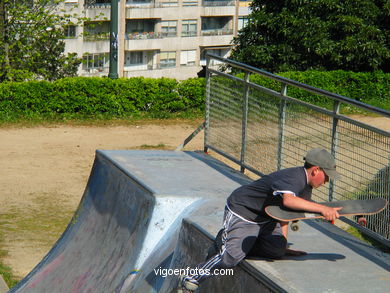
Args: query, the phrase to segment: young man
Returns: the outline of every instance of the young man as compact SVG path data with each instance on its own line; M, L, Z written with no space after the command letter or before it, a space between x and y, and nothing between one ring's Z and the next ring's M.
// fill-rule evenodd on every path
M339 218L339 207L333 208L321 205L311 201L312 188L317 188L323 185L331 179L336 180L339 176L333 156L324 149L317 148L309 151L304 159L305 163L303 167L290 168L278 171L265 176L247 185L243 185L237 189L228 197L225 209L223 229L221 231L222 245L218 252L205 262L197 266L199 274L186 276L181 279L181 285L183 292L192 292L196 290L201 282L211 276L214 269L229 268L236 266L247 256L262 256L272 258L279 258L286 254L299 255L305 254L305 252L292 250L287 248L287 239L288 223L278 222L266 215L264 208L269 205L279 204L292 209L321 213L329 222ZM211 274L204 273L209 271Z

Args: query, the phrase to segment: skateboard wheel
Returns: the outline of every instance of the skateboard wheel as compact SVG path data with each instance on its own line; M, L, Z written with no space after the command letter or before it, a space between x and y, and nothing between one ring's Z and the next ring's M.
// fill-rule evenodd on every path
M297 223L291 223L290 226L291 230L295 232L299 230L299 224Z

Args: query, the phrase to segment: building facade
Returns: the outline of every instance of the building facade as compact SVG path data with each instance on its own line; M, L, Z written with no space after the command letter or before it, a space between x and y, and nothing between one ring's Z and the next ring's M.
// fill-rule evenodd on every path
M245 23L249 12L249 2L236 0L119 0L118 73L119 77L143 76L148 77L167 77L179 79L185 79L195 77L205 63L205 53L210 52L226 58L231 50L231 42L233 38ZM65 9L86 16L89 20L81 25L69 25L66 30L66 52L75 52L84 59L79 71L80 76L107 76L109 68L109 54L110 46L109 41L111 0L65 0Z

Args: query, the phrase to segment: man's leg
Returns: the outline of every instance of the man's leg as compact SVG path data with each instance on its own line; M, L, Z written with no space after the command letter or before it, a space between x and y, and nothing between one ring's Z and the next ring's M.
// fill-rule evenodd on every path
M270 222L262 227L259 237L256 242L252 249L248 255L249 256L257 256L273 258L279 258L285 255L287 247L287 240L283 235L280 223Z
M189 276L185 276L182 283L183 287L194 290L195 286L190 286L193 284L198 285L207 278L212 276L215 269L228 268L232 268L242 261L253 247L258 237L261 226L257 224L246 221L238 217L226 209L224 219L224 226L222 234L222 246L218 253L209 258L206 262L200 264L196 267L195 274Z

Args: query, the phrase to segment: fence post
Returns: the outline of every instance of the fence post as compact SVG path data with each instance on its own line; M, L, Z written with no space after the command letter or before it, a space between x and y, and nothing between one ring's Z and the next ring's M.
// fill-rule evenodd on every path
M285 99L281 99L279 109L279 121L278 119L279 127L278 147L278 151L277 170L283 169L282 168L283 157L284 141L284 137L285 117L286 105L286 101ZM286 97L287 93L287 84L283 83L282 86L281 91L281 95Z
M247 141L247 136L246 134L247 130L248 114L248 110L249 90L249 84L250 72L246 72L245 75L245 83L243 101L243 107L242 128L242 140L241 151L240 168L240 172L244 173L245 169L244 165L245 163L245 157Z
M337 128L339 119L337 117L333 116L332 130L331 143L331 154L336 158L337 149L338 141L338 133ZM330 179L329 186L329 196L328 194L329 201L333 201L333 195L335 188L334 181ZM339 114L340 106L341 103L335 99L333 107L333 112L334 116Z
M210 62L211 57L210 56L206 54L206 97L205 114L205 118L204 139L204 152L207 153L208 151L208 141L209 129L210 109L210 96L211 90L210 92L211 82L211 74L209 70Z

